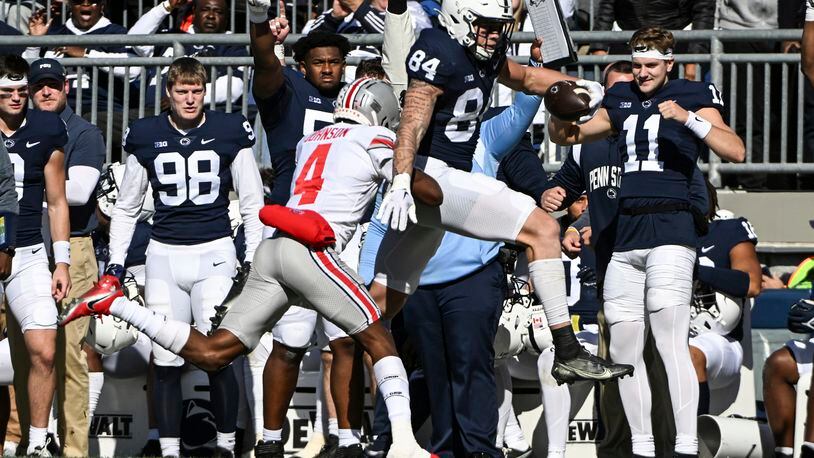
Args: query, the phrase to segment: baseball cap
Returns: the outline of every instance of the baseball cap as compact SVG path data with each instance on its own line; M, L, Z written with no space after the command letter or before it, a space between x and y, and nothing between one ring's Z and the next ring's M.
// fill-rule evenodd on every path
M35 61L31 64L28 79L29 84L35 84L44 79L53 79L61 82L65 82L65 71L62 65L57 60L48 58L43 58Z

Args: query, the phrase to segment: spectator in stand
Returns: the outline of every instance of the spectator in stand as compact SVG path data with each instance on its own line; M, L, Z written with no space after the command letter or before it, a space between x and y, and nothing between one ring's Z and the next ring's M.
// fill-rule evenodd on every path
M0 20L0 36L14 36L23 35L20 31L4 22ZM9 54L22 55L26 48L22 46L11 46L0 46L0 54Z
M183 21L179 21L179 28L161 31L173 33L229 34L233 32L228 30L229 10L226 0L193 0L194 12L191 25ZM225 104L229 99L234 104L239 102L243 92L243 75L246 68L234 66L230 78L227 66L217 66L215 79L208 83L204 104L210 104L213 97L216 104ZM187 6L188 0L165 0L144 14L131 28L127 34L154 34L170 14ZM238 57L249 56L244 45L184 45L184 55L195 57ZM145 57L155 56L174 57L173 47L157 49L153 46L134 46L133 50L137 55ZM153 76L149 83L149 87L146 99L148 104L155 102L155 91L158 78ZM162 88L166 79L162 78L161 84ZM180 27L187 24L185 31ZM166 66L161 75L167 72ZM162 109L166 105L162 100Z
M308 33L313 30L336 33L383 33L385 14L388 4L388 0L334 0L331 9L324 12L305 26L303 33ZM423 29L431 26L430 20L419 2L407 1L407 8L410 12L417 34Z
M7 24L24 34L29 34L29 20L35 10L43 7L36 0L23 0L19 2L13 1L4 1L0 7L0 11L2 11L2 16ZM59 3L55 0L52 0L53 4Z
M29 18L29 28L31 36L54 35L97 35L126 34L126 29L120 25L112 23L105 15L106 0L69 0L70 16L63 24L57 25L52 18L48 21L44 9L39 10ZM67 79L70 83L69 104L79 110L77 103L79 89L83 90L81 111L89 113L91 109L91 93L93 86L98 89L97 110L107 112L108 96L113 98L114 110L120 111L122 107L124 87L139 76L139 67L130 67L129 74L125 67L113 67L114 83L114 93L108 95L109 67L99 67L98 79L93 82L90 69L86 69L80 80L74 68L70 70ZM106 58L129 57L130 55L125 47L120 45L92 45L87 47L77 46L62 46L51 49L33 47L26 50L24 57L31 59L42 57L54 58L71 57ZM137 100L137 96L130 99Z
M623 30L635 31L645 26L659 26L671 30L681 30L691 25L694 30L713 29L716 4L716 0L600 0L594 21L594 30L611 30L614 22ZM629 50L624 42L611 46L605 43L593 43L590 50L594 54L628 54ZM709 52L709 42L689 42L680 42L674 53L705 54ZM686 64L685 69L685 79L695 79L698 73L698 64Z

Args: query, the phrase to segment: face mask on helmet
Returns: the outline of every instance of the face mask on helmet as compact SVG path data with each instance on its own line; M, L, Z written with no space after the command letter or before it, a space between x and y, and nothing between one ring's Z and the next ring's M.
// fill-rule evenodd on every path
M394 131L397 129L400 117L400 104L394 93L391 85L385 81L368 78L361 78L350 83L342 88L335 102L334 116L335 122L348 121L367 126L381 126Z
M480 61L487 61L496 56L502 57L508 47L514 21L511 3L507 0L445 0L442 5L442 10L439 15L439 21L453 39L457 40L461 45L465 47Z

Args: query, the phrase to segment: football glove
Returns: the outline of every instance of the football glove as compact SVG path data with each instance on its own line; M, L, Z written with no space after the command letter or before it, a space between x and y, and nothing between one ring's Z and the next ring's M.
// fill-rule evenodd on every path
M126 271L123 265L115 264L108 265L100 282L101 284L101 280L108 276L114 277L120 284L123 282Z
M796 333L814 333L814 300L802 299L793 304L789 311L787 325L789 330Z
M596 112L600 108L601 103L604 98L604 89L601 84L589 80L581 79L576 81L577 86L584 88L589 92L590 101L589 106L591 110L588 114L579 118L578 124L584 123L592 119Z
M395 176L391 184L382 201L377 217L383 224L388 225L395 230L403 231L407 228L408 219L417 224L416 207L410 188L411 176L407 173L402 173Z
M249 18L252 23L262 23L268 21L268 12L271 7L271 3L270 0L247 0L248 11L249 13Z

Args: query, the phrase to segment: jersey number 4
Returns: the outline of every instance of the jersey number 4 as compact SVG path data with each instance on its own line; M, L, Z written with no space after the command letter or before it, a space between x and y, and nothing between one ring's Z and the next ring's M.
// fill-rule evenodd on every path
M214 150L199 150L192 153L187 160L180 154L176 152L168 152L157 155L154 162L157 180L163 185L158 194L162 204L169 206L178 206L189 200L196 205L212 204L218 197L220 192L220 158ZM175 186L175 191L166 190L166 186Z
M324 183L322 176L324 170L327 157L331 144L325 143L317 146L308 158L295 182L294 195L300 195L299 205L313 204Z

